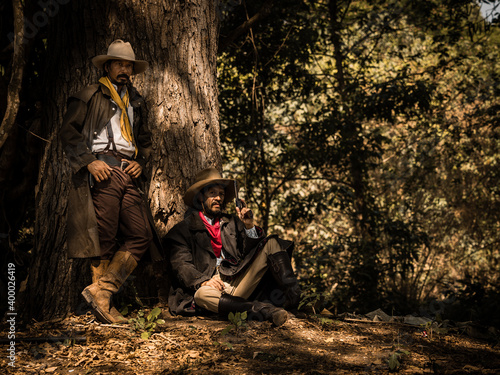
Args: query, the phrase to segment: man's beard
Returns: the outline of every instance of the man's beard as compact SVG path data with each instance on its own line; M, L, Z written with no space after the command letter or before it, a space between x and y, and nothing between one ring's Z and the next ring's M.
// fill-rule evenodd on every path
M219 209L218 211L214 211L210 208L203 204L203 208L204 212L206 215L207 216L215 218L220 218L222 215L222 206L223 205L219 204Z

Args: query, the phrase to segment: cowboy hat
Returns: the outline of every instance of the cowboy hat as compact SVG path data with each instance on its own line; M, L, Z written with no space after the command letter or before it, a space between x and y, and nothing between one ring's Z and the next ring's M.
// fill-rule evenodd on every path
M106 55L99 55L93 58L92 62L97 68L102 69L105 62L109 60L115 60L113 59L124 60L134 62L134 74L143 73L149 66L148 62L141 60L135 60L135 54L129 42L124 42L123 40L117 39L110 44Z
M192 186L188 188L184 196L184 202L188 207L196 208L195 204L195 200L199 192L205 187L209 185L220 185L224 186L225 190L225 196L224 201L227 202L235 198L236 194L235 187L235 180L231 179L224 179L216 168L207 168L198 173L195 178L195 182ZM236 180L236 189L240 189Z

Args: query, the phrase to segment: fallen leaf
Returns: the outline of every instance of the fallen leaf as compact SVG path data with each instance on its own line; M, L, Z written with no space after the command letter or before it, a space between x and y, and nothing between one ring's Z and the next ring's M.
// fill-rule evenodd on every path
M258 352L254 352L253 355L253 359L254 359L260 354L262 354L262 352L256 351Z

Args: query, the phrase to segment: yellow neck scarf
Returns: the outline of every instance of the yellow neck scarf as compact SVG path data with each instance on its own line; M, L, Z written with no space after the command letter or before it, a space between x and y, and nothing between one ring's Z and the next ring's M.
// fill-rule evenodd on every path
M122 99L116 90L107 76L100 78L99 82L105 86L109 88L111 95L112 100L120 107L121 111L120 121L121 133L125 140L131 143L135 146L131 126L128 115L129 97L128 89ZM137 147L136 152L137 154Z

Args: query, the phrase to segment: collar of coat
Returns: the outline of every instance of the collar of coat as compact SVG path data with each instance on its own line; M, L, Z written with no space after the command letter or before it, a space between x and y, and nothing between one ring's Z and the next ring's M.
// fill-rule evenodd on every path
M200 217L199 216L198 211L194 211L185 219L189 226L189 229L193 231L203 231L207 230L204 223ZM231 220L231 215L225 214L223 214L220 218L220 224L221 228Z
M85 103L88 103L95 93L100 90L105 97L111 98L111 94L109 89L104 85L100 83L96 83L86 87L78 92L71 95L72 99L73 98L79 99ZM130 99L130 105L135 108L140 107L144 104L144 99L133 86L128 86Z

